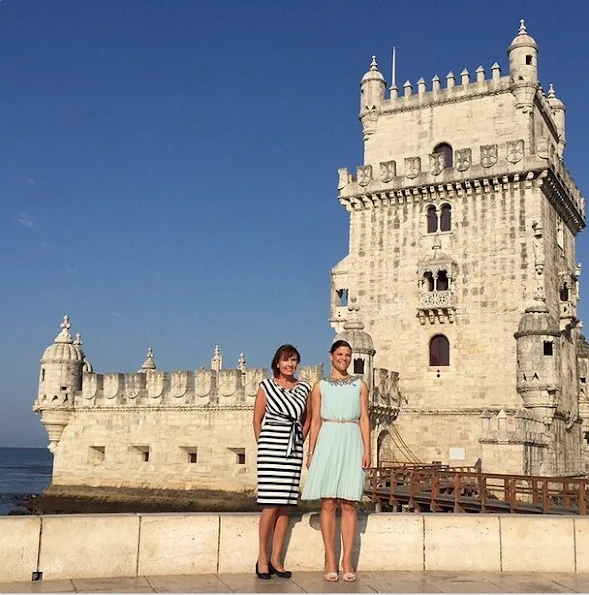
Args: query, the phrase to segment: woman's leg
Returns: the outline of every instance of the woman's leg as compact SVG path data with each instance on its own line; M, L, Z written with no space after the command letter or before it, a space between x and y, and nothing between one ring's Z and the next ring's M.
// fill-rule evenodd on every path
M323 499L321 503L320 524L325 550L325 570L328 572L337 572L338 566L335 555L336 501L330 498L328 499Z
M264 507L260 515L259 528L259 543L258 566L259 572L268 572L268 542L273 533L276 522L276 519L279 507Z
M275 522L272 544L272 551L270 560L275 568L280 571L285 571L281 560L288 524L289 506L281 506L277 508L277 514Z
M341 521L342 548L342 569L344 573L354 573L355 571L352 562L352 553L354 540L356 531L357 519L357 503L352 501L342 500L341 503L342 514Z

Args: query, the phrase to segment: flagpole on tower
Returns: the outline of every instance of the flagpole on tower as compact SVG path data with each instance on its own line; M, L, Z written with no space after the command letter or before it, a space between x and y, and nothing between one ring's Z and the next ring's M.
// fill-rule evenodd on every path
M396 84L396 48L397 47L393 46L392 51L392 78L391 85L393 88Z

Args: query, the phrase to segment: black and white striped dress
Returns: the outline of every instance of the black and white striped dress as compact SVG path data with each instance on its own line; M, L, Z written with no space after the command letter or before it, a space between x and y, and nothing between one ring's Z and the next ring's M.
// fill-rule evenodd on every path
M303 458L302 421L311 387L309 383L301 381L291 389L282 388L274 379L270 378L260 382L266 398L266 409L258 442L257 461L258 487L257 503L264 506L296 505L298 501L300 480Z

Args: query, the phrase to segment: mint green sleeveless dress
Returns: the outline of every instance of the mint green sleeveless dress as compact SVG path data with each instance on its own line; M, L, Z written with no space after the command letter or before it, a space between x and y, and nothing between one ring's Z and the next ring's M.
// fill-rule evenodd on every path
M356 377L345 383L320 380L321 400L321 415L323 422L320 429L311 464L302 495L302 500L314 500L322 498L330 498L360 501L363 495L364 481L364 471L362 467L364 448L359 425L361 406L360 395L361 379Z

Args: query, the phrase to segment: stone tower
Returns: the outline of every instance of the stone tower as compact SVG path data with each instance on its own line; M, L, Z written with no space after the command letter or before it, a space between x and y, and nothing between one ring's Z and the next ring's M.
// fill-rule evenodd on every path
M538 82L538 47L522 21L517 35L508 48L509 76L502 76L498 63L493 64L489 78L481 65L472 79L466 68L457 77L450 71L443 84L436 74L429 89L423 77L414 86L407 80L402 95L394 84L386 97L386 83L374 58L360 84L360 116L364 145L364 161L354 176L345 168L339 169L339 201L350 214L350 253L333 268L330 323L339 334L351 323L347 295L356 295L363 325L374 342L374 368L397 370L404 403L389 433L386 448L394 460L439 461L455 465L482 465L483 470L514 473L569 474L584 472L582 426L579 410L580 369L576 353L580 326L576 310L580 269L576 259L575 237L584 227L584 199L564 166L565 108L551 85L547 96Z
M64 430L74 409L74 396L82 387L82 376L84 371L92 371L90 365L85 359L80 336L76 335L75 341L68 332L71 327L69 318L66 314L60 327L61 331L55 338L53 344L47 347L40 361L41 365L38 395L33 407L34 411L41 413L41 421L45 425L50 442L48 448L54 452Z

